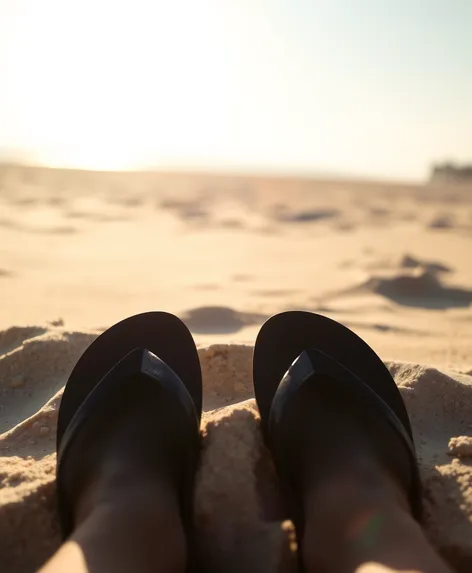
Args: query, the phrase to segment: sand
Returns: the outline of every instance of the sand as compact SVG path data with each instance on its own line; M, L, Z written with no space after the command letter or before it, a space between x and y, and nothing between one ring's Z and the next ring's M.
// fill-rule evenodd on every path
M279 485L261 438L251 379L252 344L260 324L275 311L298 308L317 311L341 321L365 338L383 358L399 386L412 420L423 481L427 535L457 572L472 571L472 189L465 186L426 186L407 184L175 174L111 174L7 167L0 168L0 291L3 303L0 318L0 563L5 573L32 572L55 550L60 540L54 502L55 430L62 388L77 358L101 330L125 316L154 308L175 312L189 324L198 344L204 379L204 454L197 487L196 514L207 570L279 572L296 570L290 543L293 529L284 514Z

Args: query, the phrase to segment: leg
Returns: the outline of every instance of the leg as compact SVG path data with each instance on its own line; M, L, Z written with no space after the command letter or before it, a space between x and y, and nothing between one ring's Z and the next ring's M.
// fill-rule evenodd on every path
M104 499L90 506L90 500L84 500L78 508L77 526L72 535L42 569L39 573L61 573L65 571L72 573L117 573L133 571L161 573L175 573L184 571L186 559L186 541L180 518L177 498L172 491L155 483L145 484L136 479L136 486L130 485L125 486L125 491L120 491L120 487L107 487L99 495Z
M192 508L193 488L200 448L201 378L198 354L191 335L179 319L166 313L152 312L128 318L107 330L89 347L74 368L64 391L58 421L58 459L56 482L62 531L67 540L39 573L122 573L132 571L166 573L182 573L191 559L188 543L192 528Z
M302 464L307 472L303 497L306 520L303 542L304 561L309 572L324 573L449 573L450 570L435 552L418 523L411 516L408 501L403 488L370 452L368 438L356 424L356 418L343 411L341 418L339 409L334 412L327 409L326 416L335 416L339 420L337 430L325 452L326 465L319 465L319 457L315 468L310 466L310 438L306 441L303 454L307 461ZM313 435L313 444L319 452L320 445L318 436Z
M414 571L420 573L446 573L450 571L432 548L419 525L410 515L407 501L402 491L386 473L373 465L362 470L351 467L349 481L334 478L309 493L306 498L306 508L307 524L303 543L308 571L342 573L348 572L369 573L393 573Z
M254 385L264 436L290 500L291 514L297 531L300 561L304 571L316 573L449 573L448 567L434 551L414 517L421 517L421 490L407 412L395 382L376 353L353 332L331 319L308 312L294 311L274 316L266 322L257 338L254 356Z

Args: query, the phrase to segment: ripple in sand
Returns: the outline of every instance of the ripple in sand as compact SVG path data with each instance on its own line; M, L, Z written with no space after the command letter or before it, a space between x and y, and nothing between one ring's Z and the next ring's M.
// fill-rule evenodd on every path
M455 227L455 223L451 215L447 214L439 214L432 219L427 225L428 228L441 230L450 229Z
M49 227L45 226L37 226L26 224L18 223L20 222L7 219L0 219L0 227L6 228L29 233L45 234L49 233L58 234L71 234L77 232L77 230L75 227L68 225L57 225Z
M276 214L276 219L281 222L296 223L309 223L336 218L340 213L340 211L336 209L309 209L296 212L289 212L281 211Z
M265 297L283 297L293 295L298 293L298 290L288 289L262 289L260 290L256 290L252 292L253 295Z
M160 201L157 206L159 209L166 210L170 210L183 220L196 222L201 221L207 221L210 219L211 215L204 202L201 198L195 199L174 199L168 198Z

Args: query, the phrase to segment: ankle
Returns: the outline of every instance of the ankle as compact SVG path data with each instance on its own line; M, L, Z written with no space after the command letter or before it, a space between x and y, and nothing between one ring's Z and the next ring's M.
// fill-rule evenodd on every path
M162 483L141 481L134 484L105 484L97 482L89 485L82 493L76 505L75 512L76 517L75 522L77 527L91 517L97 514L104 516L114 516L125 519L139 520L138 523L146 523L150 524L163 516L171 520L172 516L178 516L180 521L179 504L176 492Z
M394 540L398 540L399 523L403 528L411 523L416 525L411 516L398 505L378 501L374 496L369 499L365 496L364 500L359 499L356 503L347 500L345 505L333 510L330 516L321 522L309 521L304 532L303 549L303 559L309 570L317 571L324 573L342 571L355 571L358 566L370 561L383 562L385 556L391 552L393 547L396 552L403 544L398 545Z
M309 520L319 521L320 516L330 519L333 514L341 515L345 512L349 514L357 508L366 506L391 507L397 506L410 513L409 501L403 487L395 480L391 474L374 461L367 459L359 459L354 463L350 464L342 470L337 469L315 481L305 490L305 514Z
M305 533L303 552L304 562L308 569L322 573L326 573L350 571L358 573L402 572L416 572L453 573L436 553L426 538L420 526L409 513L397 505L392 507L371 508L354 516L350 527L344 529L344 535L335 538L334 534L316 538L311 537L312 533L308 527Z
M366 466L354 468L349 474L332 476L308 491L305 500L305 529L303 543L304 560L314 570L324 571L343 570L333 565L341 558L351 563L356 560L363 552L378 546L381 542L392 520L405 519L412 520L406 495L393 479L380 468Z
M165 490L131 487L119 496L113 495L102 497L93 504L83 503L79 505L75 527L70 540L83 549L90 564L89 570L122 572L155 570L184 571L187 559L188 550L186 535L182 521L178 501L175 495L167 496ZM158 543L156 552L156 539Z

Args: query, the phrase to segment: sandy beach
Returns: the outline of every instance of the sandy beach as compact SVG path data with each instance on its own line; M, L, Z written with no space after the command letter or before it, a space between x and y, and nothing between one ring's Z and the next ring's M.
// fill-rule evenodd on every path
M427 535L457 573L472 571L472 186L222 175L162 173L107 173L7 166L0 166L0 291L3 304L0 316L0 566L5 573L31 573L52 554L60 542L54 495L55 431L62 389L78 357L101 331L126 316L153 309L174 312L186 322L198 345L204 378L203 458L198 480L195 514L207 571L295 572L291 525L284 513L278 481L262 442L252 388L252 346L261 324L274 313L291 309L311 310L341 321L365 339L386 363L400 389L412 421L423 484Z

